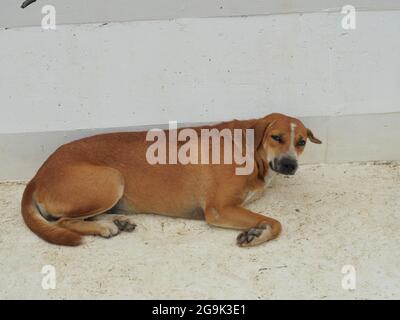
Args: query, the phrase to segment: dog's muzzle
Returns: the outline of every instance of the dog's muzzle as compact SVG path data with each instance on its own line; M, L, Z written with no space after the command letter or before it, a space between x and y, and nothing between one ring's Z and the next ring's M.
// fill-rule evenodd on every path
M298 164L297 160L290 157L283 157L279 159L275 159L269 163L271 169L276 172L286 175L294 175L297 170L298 166Z

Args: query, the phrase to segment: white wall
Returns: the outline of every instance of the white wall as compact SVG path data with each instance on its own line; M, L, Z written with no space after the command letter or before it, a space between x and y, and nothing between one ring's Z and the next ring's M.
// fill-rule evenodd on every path
M39 25L42 18L41 8L45 5L53 5L57 11L57 24L64 24L131 21L138 20L158 20L180 18L218 17L264 15L287 13L326 12L338 12L343 5L351 4L359 10L400 10L400 4L399 0L354 0L350 1L344 0L252 0L248 1L244 0L67 0L39 0L24 9L19 8L24 0L1 0L0 21L0 26L7 27L34 26Z
M379 113L400 111L400 11L384 12L358 12L356 30L342 30L340 22L343 15L334 13L300 14L234 18L185 19L169 21L148 21L110 24L105 26L93 25L59 26L56 31L44 31L36 27L0 30L0 103L1 109L0 132L5 133L140 125L165 123L172 119L181 122L202 122L261 116L274 110L299 116L328 116L350 114Z
M273 112L281 112L301 117L325 143L321 146L308 147L305 163L400 159L400 43L400 11L370 11L357 13L357 30L342 30L341 25L342 14L335 12L329 12L242 17L186 19L58 26L57 31L44 31L38 27L0 28L0 180L29 179L44 159L60 144L79 137L118 127L133 129L147 125L157 125L173 120L183 123L211 122L236 118L253 118Z

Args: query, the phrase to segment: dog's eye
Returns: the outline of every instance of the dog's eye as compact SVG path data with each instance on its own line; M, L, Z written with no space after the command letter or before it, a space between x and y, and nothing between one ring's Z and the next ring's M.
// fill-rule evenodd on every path
M306 142L305 140L300 140L299 142L298 140L297 146L305 146Z
M280 143L284 142L283 141L281 136L277 135L271 135L271 138L276 141Z

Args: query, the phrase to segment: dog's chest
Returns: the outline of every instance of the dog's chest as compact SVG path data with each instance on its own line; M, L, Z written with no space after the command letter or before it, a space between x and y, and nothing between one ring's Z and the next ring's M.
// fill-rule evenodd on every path
M271 184L276 174L271 170L269 172L264 178L265 184L261 187L253 190L249 190L246 195L244 199L243 204L244 205L248 204L262 197L265 192L265 191Z

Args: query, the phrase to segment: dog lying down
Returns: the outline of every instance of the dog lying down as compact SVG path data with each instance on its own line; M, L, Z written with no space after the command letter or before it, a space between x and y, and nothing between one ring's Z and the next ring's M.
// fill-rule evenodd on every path
M183 218L204 219L210 225L241 230L236 240L239 246L254 246L278 237L282 226L277 220L245 209L243 205L260 196L275 172L292 176L298 168L297 159L303 152L307 139L314 143L322 143L299 120L282 114L271 114L262 118L242 121L235 120L210 126L142 132L108 133L85 138L61 146L47 159L26 187L22 201L22 215L27 226L42 239L55 244L74 246L81 244L82 235L97 235L108 238L116 235L121 231L132 231L136 226L129 213L152 213Z

